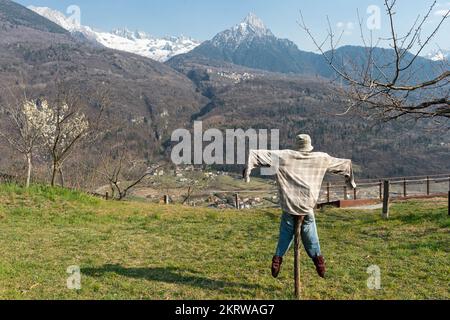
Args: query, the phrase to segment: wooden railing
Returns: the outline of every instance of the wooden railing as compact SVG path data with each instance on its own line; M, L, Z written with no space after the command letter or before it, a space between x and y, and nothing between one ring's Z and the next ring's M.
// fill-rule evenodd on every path
M357 188L353 190L349 190L347 186L343 184L333 184L328 181L322 189L322 198L325 197L325 202L331 202L335 200L377 199L382 200L384 197L384 183L388 180L390 187L390 198L422 197L447 195L450 190L450 174L444 174L442 175L417 176L409 177L399 177L376 179L359 180L357 183ZM439 188L435 187L439 184ZM395 186L398 188L391 188Z
M325 182L322 188L319 202L320 206L331 204L344 200L357 200L361 201L368 200L373 200L379 203L385 199L397 199L435 197L447 197L450 192L450 174L444 174L440 175L419 176L407 177L399 177L376 179L357 180L357 189L351 189L346 185L339 183ZM251 197L254 195L278 195L278 189L244 190L239 190L205 190L202 196L218 194L232 196L233 200L232 206L238 209L242 209L245 204L243 199ZM163 203L170 203L168 195L165 194ZM267 201L272 203L270 206L278 207L278 201ZM200 196L194 192L193 197ZM388 188L385 188L386 181Z

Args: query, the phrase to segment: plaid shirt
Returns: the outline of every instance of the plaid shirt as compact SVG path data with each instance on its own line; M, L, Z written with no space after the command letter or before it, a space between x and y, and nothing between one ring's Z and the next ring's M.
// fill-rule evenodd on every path
M276 151L262 150L251 150L249 156L246 173L246 180L250 183L250 176L252 169L260 167L270 167L277 179L279 190L281 206L284 212L294 215L314 215L314 210L318 201L324 177L326 173L338 174L346 177L346 182L349 187L356 188L353 173L351 160L334 158L325 153L313 152L300 152L289 150Z

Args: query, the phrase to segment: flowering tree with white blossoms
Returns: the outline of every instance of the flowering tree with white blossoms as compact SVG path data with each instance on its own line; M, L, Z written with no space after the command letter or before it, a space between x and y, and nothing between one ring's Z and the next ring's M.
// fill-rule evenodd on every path
M51 185L55 186L56 178L59 173L61 185L64 185L63 166L65 162L71 155L77 145L84 141L94 142L108 130L103 121L104 110L110 105L110 96L108 88L104 86L98 86L94 88L73 84L57 82L53 91L54 97L50 103L45 99L30 100L27 96L28 85L21 85L17 87L0 88L0 137L7 141L12 148L24 155L27 161L27 187L31 180L33 157L37 152L51 161Z
M7 116L6 119L8 120L0 130L0 136L4 139L17 151L25 156L27 165L26 187L30 187L32 167L33 152L36 146L40 143L41 133L40 129L46 121L45 115L39 112L36 102L29 100L25 100L3 106L3 113Z
M70 155L75 145L88 134L89 128L89 122L84 114L75 108L71 108L66 102L50 107L47 101L44 100L37 104L35 110L37 121L35 122L37 126L36 128L40 133L43 143L47 148L50 154L52 161L52 167L51 186L55 185L57 172L60 174L60 182L63 187L64 181L62 167L65 161Z

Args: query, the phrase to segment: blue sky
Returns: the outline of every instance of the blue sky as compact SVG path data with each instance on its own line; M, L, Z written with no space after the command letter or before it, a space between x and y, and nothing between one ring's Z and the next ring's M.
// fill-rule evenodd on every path
M303 50L313 51L314 47L310 40L298 26L299 13L301 9L307 23L319 39L326 37L327 15L329 16L333 28L344 32L341 44L361 44L357 15L357 8L364 19L364 27L366 31L366 20L372 16L366 12L370 5L381 7L381 15L380 28L373 33L375 38L385 36L389 26L383 5L383 0L221 0L62 0L16 0L16 2L26 5L45 6L65 12L68 6L73 5L79 6L81 10L81 23L102 30L107 31L119 27L126 27L132 30L139 30L147 32L153 36L184 35L200 40L206 40L211 38L217 33L239 22L250 12L257 14L277 36L292 40ZM398 0L396 19L399 34L405 33L415 20L418 14L425 14L433 0ZM429 50L436 48L450 49L450 19L448 19L430 45ZM441 0L430 17L430 23L426 25L424 30L428 34L439 21L439 12L450 9L450 0Z

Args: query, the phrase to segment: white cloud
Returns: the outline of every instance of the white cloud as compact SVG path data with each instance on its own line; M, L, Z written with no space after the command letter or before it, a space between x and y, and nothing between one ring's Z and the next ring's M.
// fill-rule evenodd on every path
M442 7L449 8L450 6L450 2L445 2L447 3L438 3L436 7L439 7L437 8Z
M440 2L442 3L437 3L436 7L437 11L436 9L433 13L435 16L443 17L449 13L450 9L450 2Z
M337 28L342 30L343 34L347 36L351 35L353 30L355 29L355 24L352 22L341 22L343 21L339 22L336 25Z
M439 16L443 17L448 14L450 9L443 9L439 10L436 10L434 13L435 16Z

